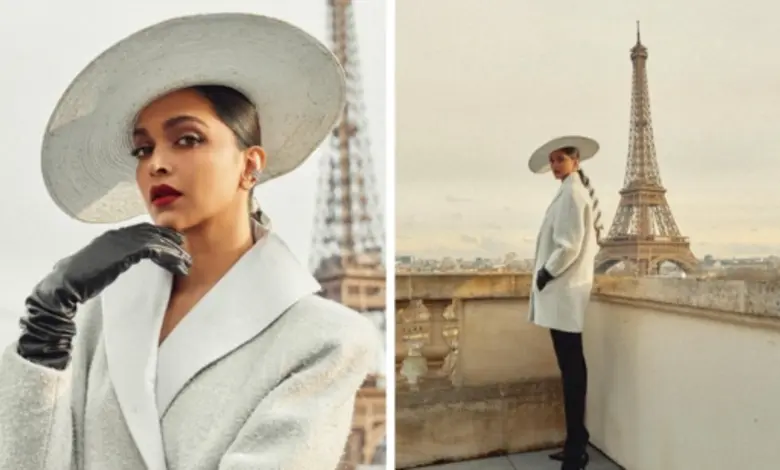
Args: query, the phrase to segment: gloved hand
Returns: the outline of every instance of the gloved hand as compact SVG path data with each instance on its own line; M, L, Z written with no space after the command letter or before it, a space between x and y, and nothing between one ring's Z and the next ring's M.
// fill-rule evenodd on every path
M75 254L58 262L51 273L36 286L26 301L27 314L21 321L22 332L18 345L18 353L27 360L48 367L61 370L67 366L71 356L72 340L75 334L75 324L73 320L78 305L96 296L131 267L143 259L148 259L175 274L187 276L192 258L182 249L183 236L171 229L143 223L136 225L106 232L95 239L87 246Z
M554 279L554 278L545 267L542 267L537 273L536 279L536 283L537 289L541 292L544 288L550 281Z

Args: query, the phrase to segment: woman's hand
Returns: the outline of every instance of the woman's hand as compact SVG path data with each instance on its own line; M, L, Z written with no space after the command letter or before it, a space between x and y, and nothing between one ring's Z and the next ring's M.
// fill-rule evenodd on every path
M58 262L51 273L36 286L26 301L27 315L21 320L22 334L19 340L18 351L21 356L32 362L48 367L63 370L69 362L71 350L71 341L75 333L75 324L73 320L77 306L98 295L123 273L143 259L148 259L176 275L187 275L192 259L182 248L183 237L171 229L145 223L103 233L77 253Z
M541 292L550 281L554 279L553 277L546 268L542 267L537 273L536 279L536 283L537 289Z

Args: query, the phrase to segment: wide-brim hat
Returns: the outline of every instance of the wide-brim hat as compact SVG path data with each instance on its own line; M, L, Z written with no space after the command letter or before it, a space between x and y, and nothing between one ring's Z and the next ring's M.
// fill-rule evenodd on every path
M600 147L597 141L590 138L582 136L571 135L552 139L534 151L529 160L528 166L531 171L538 174L550 171L549 157L551 153L557 150L568 147L574 147L579 150L580 162L594 157Z
M146 209L135 180L136 161L132 156L132 129L138 114L148 103L175 90L198 85L218 85L232 88L244 94L258 109L268 161L258 183L274 179L295 169L309 157L333 129L345 106L346 89L344 71L331 51L318 40L302 30L283 21L265 16L236 13L192 15L169 20L140 31L120 41L97 57L75 78L57 104L47 126L43 140L41 162L44 182L52 200L69 216L89 223L114 223L145 214Z

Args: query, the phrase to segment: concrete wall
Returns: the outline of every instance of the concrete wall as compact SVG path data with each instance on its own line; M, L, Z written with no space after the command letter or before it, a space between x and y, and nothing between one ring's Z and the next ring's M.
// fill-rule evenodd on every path
M780 468L780 333L777 324L750 321L736 322L725 313L703 316L690 311L598 301L589 310L585 333L586 355L589 366L588 424L595 444L628 470L684 470L695 469L724 470L772 470Z
M672 279L642 279L599 277L586 322L585 338L589 375L588 420L593 443L628 470L774 470L780 467L780 290L778 285L735 281L703 281ZM553 353L547 331L526 323L528 281L519 275L447 276L399 280L397 298L401 303L413 297L432 303L457 297L460 305L459 357L450 385L416 391L399 390L397 398L397 460L399 468L442 460L460 460L494 453L519 451L553 446L563 437L561 399Z
M558 370L548 331L526 322L528 303L526 299L487 299L463 301L463 326L460 342L460 360L457 366L463 386L476 386L500 383L507 383L558 376Z

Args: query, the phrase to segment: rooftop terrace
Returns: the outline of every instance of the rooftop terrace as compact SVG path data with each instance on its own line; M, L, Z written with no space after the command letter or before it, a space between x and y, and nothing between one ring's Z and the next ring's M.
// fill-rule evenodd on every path
M780 400L780 284L776 283L598 276L584 334L589 373L588 422L592 443L606 455L601 462L595 457L589 469L625 468L631 470L775 470L780 462ZM396 378L396 464L398 468L481 469L554 469L559 467L537 451L559 446L564 436L562 401L557 367L547 331L526 323L530 275L521 274L397 274L396 279Z

